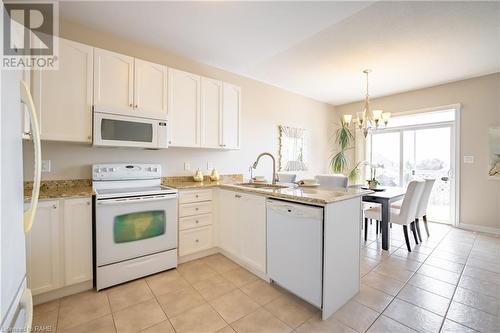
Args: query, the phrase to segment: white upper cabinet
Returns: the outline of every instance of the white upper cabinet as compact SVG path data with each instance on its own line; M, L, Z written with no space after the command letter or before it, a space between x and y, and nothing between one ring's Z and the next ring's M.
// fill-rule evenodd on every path
M174 69L168 69L168 110L170 129L170 137L169 146L192 147L200 147L200 84L201 80L200 76L190 73Z
M133 115L134 64L134 58L129 56L124 55L101 49L94 48L94 104L99 110L114 113L118 113L128 115Z
M65 279L65 284L69 285L86 281L92 280L92 211L92 198L78 198L76 199L68 199L64 200L64 216L63 220L64 230L64 247Z
M201 147L212 148L221 148L222 142L221 122L222 112L222 82L220 81L202 77L201 80Z
M223 83L223 102L222 125L222 147L226 149L240 149L240 119L241 97L241 88L237 86L226 83Z
M146 116L158 119L164 119L167 113L167 70L166 66L153 63L138 59L135 59L134 74L134 108L136 112L142 116Z
M92 139L92 97L93 47L68 40L60 39L59 44L59 70L44 70L32 72L32 87L34 100L41 125L41 140L83 142L91 143Z

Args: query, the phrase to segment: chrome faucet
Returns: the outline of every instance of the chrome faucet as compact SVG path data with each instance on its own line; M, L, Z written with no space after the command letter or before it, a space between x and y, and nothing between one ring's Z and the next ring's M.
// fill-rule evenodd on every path
M254 163L253 162L252 168L255 170L261 157L265 155L271 157L273 164L272 183L272 184L276 184L276 162L274 157L271 153L265 152L259 155Z

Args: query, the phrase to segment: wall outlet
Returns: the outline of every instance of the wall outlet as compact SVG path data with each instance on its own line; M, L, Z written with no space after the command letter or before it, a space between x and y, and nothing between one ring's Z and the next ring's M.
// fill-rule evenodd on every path
M41 171L44 172L50 172L51 170L51 160L42 160L41 167Z
M184 171L189 171L191 170L190 163L188 162L184 162Z
M207 160L206 166L206 170L212 170L213 168L213 163L208 161Z
M469 164L475 163L474 162L474 156L464 156L463 158L463 162Z

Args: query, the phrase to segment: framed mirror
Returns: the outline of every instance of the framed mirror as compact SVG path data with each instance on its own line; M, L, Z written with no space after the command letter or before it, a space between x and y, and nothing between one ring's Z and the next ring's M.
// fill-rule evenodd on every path
M306 140L307 134L305 129L291 127L280 125L279 128L279 171L303 171L307 170L306 145Z

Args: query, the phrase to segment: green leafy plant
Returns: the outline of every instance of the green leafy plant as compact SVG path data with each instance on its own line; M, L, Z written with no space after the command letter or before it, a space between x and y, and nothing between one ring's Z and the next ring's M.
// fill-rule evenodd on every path
M352 145L354 140L354 136L347 125L342 120L340 125L336 132L335 143L339 150L336 154L334 154L330 161L330 167L333 173L339 173L347 175L350 181L354 181L358 178L360 169L361 162L359 162L351 168L347 156L347 152L354 149Z

